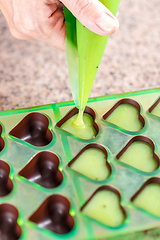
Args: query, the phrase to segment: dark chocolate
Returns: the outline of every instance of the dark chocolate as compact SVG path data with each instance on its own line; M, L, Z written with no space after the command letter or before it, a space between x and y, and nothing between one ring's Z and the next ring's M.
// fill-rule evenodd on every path
M18 224L17 222L19 214L17 209L13 206L9 204L1 204L0 207L0 239L3 240L18 240L21 236L22 232L21 228Z
M75 224L74 219L69 213L70 207L70 203L68 199L61 195L56 195L51 196L47 198L37 210L29 219L31 221L35 223L41 228L45 228L55 233L60 234L65 234L69 232L73 229L74 225Z
M28 179L29 181L34 182L46 188L54 188L60 185L63 180L63 175L59 169L58 169L60 161L57 155L51 152L44 151L39 153L35 156L31 160L18 174Z
M2 132L2 127L0 123L0 153L4 148L5 144L4 140L1 136Z
M10 170L10 166L5 162L2 160L0 160L0 197L3 197L7 195L12 191L13 187L13 183L11 179L9 177Z
M52 140L53 139L53 135L51 131L48 129L49 123L49 122L48 118L44 115L40 113L36 112L29 114L20 121L9 133L10 135L20 139L29 143L35 146L45 146L49 144Z

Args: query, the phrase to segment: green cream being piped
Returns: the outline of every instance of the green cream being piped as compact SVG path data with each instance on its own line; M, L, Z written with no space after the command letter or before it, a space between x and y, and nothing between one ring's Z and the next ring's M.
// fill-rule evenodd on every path
M97 134L97 132L93 125L93 119L89 114L85 113L83 115L83 120L81 115L80 118L78 114L76 114L74 115L61 125L61 129L62 129L72 134L77 137L81 138L82 139L90 139L94 138ZM82 119L82 123L81 121Z

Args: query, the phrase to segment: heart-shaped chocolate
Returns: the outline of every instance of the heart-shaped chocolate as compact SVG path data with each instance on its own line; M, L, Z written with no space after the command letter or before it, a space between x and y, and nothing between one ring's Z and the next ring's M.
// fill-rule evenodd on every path
M69 167L75 171L80 173L85 176L86 176L91 179L98 181L102 181L107 179L110 175L112 170L111 165L107 162L108 155L107 151L102 145L93 143L95 144L89 144L82 149L68 164L68 168Z
M5 144L4 140L1 135L2 133L2 125L0 123L0 153L4 148Z
M12 191L13 187L13 183L11 179L9 177L10 170L10 166L5 162L2 160L0 160L0 197L3 197L7 195Z
M18 240L21 236L22 232L21 228L18 224L17 222L19 214L17 209L13 206L9 204L1 204L0 207L0 239L3 240Z
M155 116L159 118L158 119L160 118L160 96L155 103L150 107L148 111L150 114Z
M134 205L140 209L142 209L144 213L151 213L151 214L160 218L160 182L160 178L155 177L148 180L148 181L143 184L143 185L138 191L131 199L131 201Z
M26 178L30 181L38 184L46 188L54 188L60 185L63 179L63 175L61 171L58 169L60 161L57 155L51 152L44 151L39 153L31 159L31 160L18 174L21 176Z
M68 199L61 195L59 195L55 194L47 198L31 217L30 216L29 220L37 224L39 228L44 228L58 234L65 234L69 232L73 229L74 225L75 224L74 219L70 214L69 212L70 208L70 203Z
M124 208L121 203L121 196L119 192L114 188L110 186L104 185L106 186L102 186L96 190L93 194L86 202L81 208L80 211L81 211L87 216L105 225L111 227L117 227L121 225L122 225L125 220L126 216L126 212Z
M84 126L82 127L77 126L74 124L73 124L74 122L77 118L79 110L75 107L64 116L56 125L57 128L59 129L59 128L63 129L66 133L70 133L73 136L75 136L79 138L87 140L88 139L92 139L96 137L99 131L99 128L96 122L95 123L96 114L93 109L89 108L91 107L86 107L83 116Z
M119 129L120 130L126 130L132 132L140 131L144 126L145 125L145 121L142 115L141 114L141 108L139 104L135 101L132 99L127 99L127 98L119 101L106 113L102 116L103 122L109 123L110 125L115 127Z
M155 148L154 144L151 139L148 138L144 136L135 136L137 137L133 137L127 144L119 153L116 157L117 161L126 165L132 166L134 168L144 172L152 172L158 169L158 168L160 164L160 160L158 156L155 152Z
M35 146L45 146L49 144L52 140L53 139L53 135L49 128L48 129L49 123L49 121L47 117L43 114L36 112L32 113L31 113L26 116L9 132L10 135L20 139L29 143Z

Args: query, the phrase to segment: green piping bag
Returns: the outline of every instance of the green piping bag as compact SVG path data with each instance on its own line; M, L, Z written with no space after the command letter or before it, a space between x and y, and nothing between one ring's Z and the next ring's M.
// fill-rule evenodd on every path
M67 59L69 76L71 89L74 101L77 108L84 110L87 103L92 86L98 69L106 46L109 36L100 36L94 33L82 25L72 14L68 9L64 7L65 18L66 26L66 57ZM120 2L120 0L100 0L114 15L116 15Z

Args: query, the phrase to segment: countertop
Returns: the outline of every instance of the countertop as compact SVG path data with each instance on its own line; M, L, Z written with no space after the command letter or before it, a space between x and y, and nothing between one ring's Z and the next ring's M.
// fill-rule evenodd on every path
M122 0L119 9L118 19L120 24L119 30L110 37L91 92L90 97L94 97L123 92L134 91L160 87L160 16L159 18L160 7L159 0L152 0L148 1L144 0ZM67 101L72 99L71 89L70 88L65 53L52 48L44 43L33 40L27 41L15 39L10 33L4 17L0 11L0 111L5 110L53 103L56 102Z

